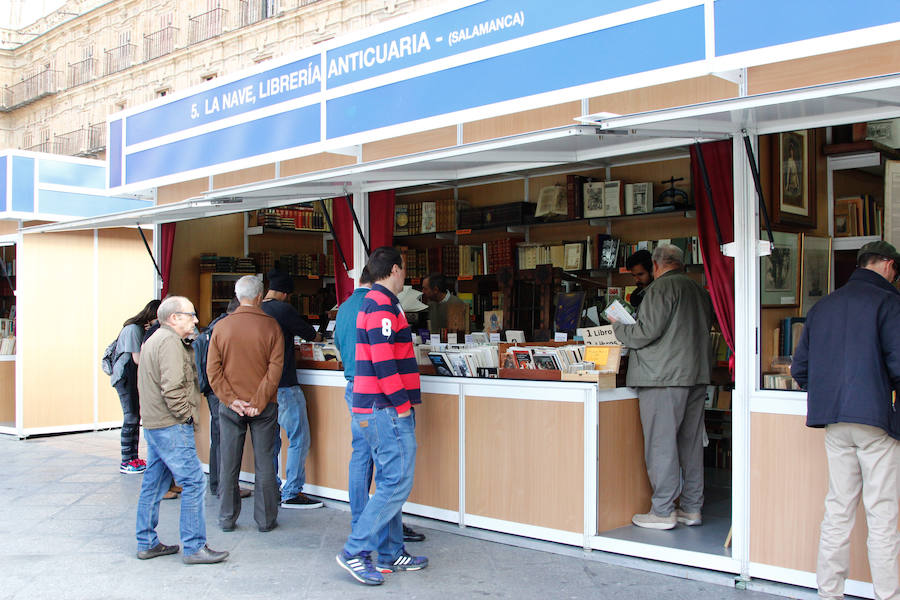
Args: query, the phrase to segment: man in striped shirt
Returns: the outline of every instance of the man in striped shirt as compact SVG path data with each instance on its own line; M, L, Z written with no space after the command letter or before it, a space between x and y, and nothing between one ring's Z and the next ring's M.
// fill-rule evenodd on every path
M378 585L385 581L381 573L424 569L428 564L428 558L408 555L403 544L401 510L412 489L416 449L414 405L420 403L420 382L410 328L396 295L403 289L405 269L400 252L393 248L383 246L373 252L367 265L374 284L363 300L357 319L356 356L352 413L354 423L364 434L374 454L376 491L353 526L344 548L336 557L337 563L359 582L369 585ZM372 563L372 551L378 551L377 567Z

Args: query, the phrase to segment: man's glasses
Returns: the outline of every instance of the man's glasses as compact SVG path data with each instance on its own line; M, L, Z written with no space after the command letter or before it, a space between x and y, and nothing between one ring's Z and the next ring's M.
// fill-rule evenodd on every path
M172 314L178 314L185 315L193 317L197 317L197 316L196 312L185 312L177 311Z

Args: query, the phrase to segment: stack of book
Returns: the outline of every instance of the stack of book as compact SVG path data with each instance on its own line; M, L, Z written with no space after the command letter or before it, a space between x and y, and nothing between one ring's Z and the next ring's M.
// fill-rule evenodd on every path
M217 253L201 253L200 258L200 272L215 272L217 265Z
M418 354L424 352L430 363L434 365L437 375L459 377L478 377L491 376L496 377L498 367L497 352L496 346L488 345L462 345L444 344L436 347L429 345L420 345Z
M537 346L512 346L508 348L501 363L504 368L547 370L556 370L568 373L572 373L588 369L593 369L595 365L586 363L584 359L586 346L579 344L571 344L557 347Z
M0 355L14 355L16 352L16 338L11 336L0 339Z
M515 262L513 251L516 245L514 240L510 238L504 238L504 239L487 242L487 273L496 273L505 267L514 268Z
M242 257L237 259L234 273L241 273L254 274L257 272L255 262L252 258L248 257Z

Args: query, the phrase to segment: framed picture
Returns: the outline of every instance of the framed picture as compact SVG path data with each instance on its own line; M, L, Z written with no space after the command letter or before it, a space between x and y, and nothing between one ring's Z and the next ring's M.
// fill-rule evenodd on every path
M772 153L775 158L773 173L777 176L774 187L773 218L774 223L786 223L808 227L816 227L815 172L814 144L810 142L811 133L805 130L777 134L777 146Z
M805 317L813 305L831 291L831 238L814 236L803 234L801 242L802 264L801 273L800 294L801 316Z
M801 234L795 233L773 232L775 246L772 250L771 254L760 258L760 277L761 305L765 307L786 306L798 306L799 300L800 257L799 239ZM760 239L767 239L765 233L761 233Z

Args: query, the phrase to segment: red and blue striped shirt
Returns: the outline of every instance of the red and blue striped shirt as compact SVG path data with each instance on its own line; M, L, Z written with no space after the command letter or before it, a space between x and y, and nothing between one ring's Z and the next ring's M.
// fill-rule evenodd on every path
M382 285L375 284L363 299L356 322L355 371L353 393L353 413L372 413L374 408L394 407L398 413L406 412L413 405L421 403L419 372L412 341L411 329L395 295Z

